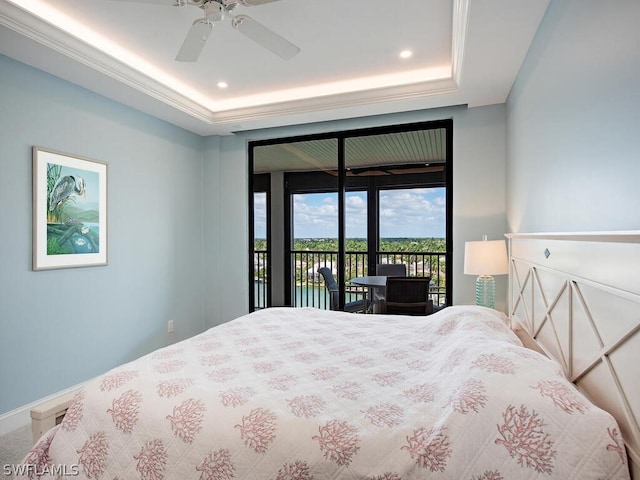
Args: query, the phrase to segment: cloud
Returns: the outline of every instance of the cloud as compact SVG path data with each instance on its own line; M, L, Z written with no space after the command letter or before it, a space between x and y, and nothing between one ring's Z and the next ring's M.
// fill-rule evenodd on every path
M293 194L294 228L294 238L336 238L338 231L338 215L337 194Z
M388 190L380 193L380 234L381 238L400 237L415 237L419 238L430 237L445 237L446 207L445 188L436 189L420 189Z
M380 234L381 238L402 237L410 237L421 238L445 236L446 214L445 188L417 188L412 189L384 190L380 192ZM313 194L293 194L294 234L295 238L337 238L338 209L337 194L333 193ZM367 234L367 207L366 194L362 192L347 192L345 203L346 234L348 238L364 238Z

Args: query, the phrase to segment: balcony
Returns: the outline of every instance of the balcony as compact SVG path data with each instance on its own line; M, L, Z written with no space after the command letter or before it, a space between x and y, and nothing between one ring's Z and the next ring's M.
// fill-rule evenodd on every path
M294 307L311 307L329 310L329 298L322 278L318 273L318 269L325 266L331 269L337 279L338 251L312 251L291 251L292 279L292 303ZM446 254L442 252L386 252L377 252L377 263L406 264L409 277L431 277L431 298L435 306L443 306L446 301ZM255 251L254 263L255 308L265 308L267 304L267 291L268 281L266 277L267 251ZM376 273L368 271L368 256L366 252L347 251L345 257L344 273L346 282L352 278ZM345 296L345 302L357 300L366 292L350 286Z

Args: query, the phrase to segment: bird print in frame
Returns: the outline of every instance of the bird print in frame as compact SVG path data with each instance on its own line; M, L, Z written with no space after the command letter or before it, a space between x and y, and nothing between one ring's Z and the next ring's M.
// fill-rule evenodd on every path
M107 163L33 146L33 270L107 265Z

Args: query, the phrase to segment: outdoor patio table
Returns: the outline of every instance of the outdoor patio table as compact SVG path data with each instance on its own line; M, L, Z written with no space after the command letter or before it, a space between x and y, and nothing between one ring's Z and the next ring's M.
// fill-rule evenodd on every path
M363 276L352 278L349 283L360 286L367 287L369 293L367 294L369 302L371 311L375 314L375 306L373 302L373 291L377 288L385 288L386 284L387 276L377 275L371 276ZM369 308L364 312L369 314Z

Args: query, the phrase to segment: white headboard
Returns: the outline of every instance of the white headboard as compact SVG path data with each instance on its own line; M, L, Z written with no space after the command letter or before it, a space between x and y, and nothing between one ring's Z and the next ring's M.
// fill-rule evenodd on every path
M510 257L509 312L513 322L517 322L540 344L547 354L559 361L569 379L597 405L613 414L619 424L626 444L631 467L632 478L640 479L640 231L625 232L521 234L507 234Z

